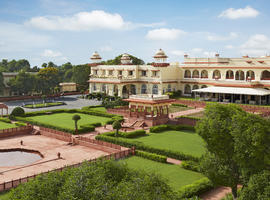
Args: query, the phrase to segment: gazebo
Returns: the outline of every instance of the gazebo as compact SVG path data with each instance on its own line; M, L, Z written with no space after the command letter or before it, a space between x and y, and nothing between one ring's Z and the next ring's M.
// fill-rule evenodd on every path
M0 103L1 115L2 118L4 114L3 110L5 109L6 111L6 115L8 115L8 106L3 103Z
M143 121L147 126L151 126L168 123L169 118L169 105L176 100L172 99L169 99L169 95L156 95L146 94L144 95L130 95L128 99L124 99L124 101L128 101L129 103L128 118L130 122Z

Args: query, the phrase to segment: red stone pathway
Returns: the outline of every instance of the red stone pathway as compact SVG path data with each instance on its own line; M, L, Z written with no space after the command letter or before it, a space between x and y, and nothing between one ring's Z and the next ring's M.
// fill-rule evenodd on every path
M188 115L196 113L198 113L204 110L204 108L195 108L197 109L192 109L178 112L172 113L169 114L170 119L171 118L174 118L179 116Z
M207 192L200 196L203 200L219 200L225 197L226 195L227 194L231 192L231 189L229 187L225 187L221 186L222 187L218 187L211 190Z

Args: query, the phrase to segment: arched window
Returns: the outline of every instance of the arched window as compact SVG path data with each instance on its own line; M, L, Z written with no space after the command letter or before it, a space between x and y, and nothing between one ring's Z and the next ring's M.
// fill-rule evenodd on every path
M185 70L184 77L185 78L191 78L191 74L190 70Z
M191 94L191 89L190 85L186 84L188 85L185 85L184 92L186 94Z
M106 84L103 84L102 87L102 92L106 92Z
M208 72L205 70L204 69L201 73L201 78L208 78Z
M198 70L194 70L192 74L192 78L199 78L199 71Z
M246 79L249 80L255 80L255 75L254 71L250 70L246 72Z
M200 89L199 88L199 86L197 85L193 85L192 90Z
M152 94L158 94L158 85L153 85L152 90Z
M235 80L245 80L245 76L243 71L242 70L238 70L235 75Z
M266 70L262 72L261 76L261 80L270 80L270 72Z
M234 74L232 70L228 70L226 73L226 79L234 79Z
M215 79L220 79L221 78L221 74L219 70L215 70L213 73L213 74L212 78Z
M141 94L147 94L147 87L144 83L141 87Z
M167 92L171 92L171 86L172 85L168 84Z
M206 85L202 85L201 88L207 88L207 86Z

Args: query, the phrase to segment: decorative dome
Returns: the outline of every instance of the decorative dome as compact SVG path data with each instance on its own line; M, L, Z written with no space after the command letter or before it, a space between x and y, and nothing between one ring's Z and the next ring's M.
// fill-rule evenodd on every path
M129 55L125 53L121 56L121 64L131 64L132 62L132 61Z
M155 58L160 59L164 59L168 58L168 57L162 49L159 49L156 53L154 57Z
M98 62L101 61L102 58L100 56L96 50L92 55L90 59L94 62Z

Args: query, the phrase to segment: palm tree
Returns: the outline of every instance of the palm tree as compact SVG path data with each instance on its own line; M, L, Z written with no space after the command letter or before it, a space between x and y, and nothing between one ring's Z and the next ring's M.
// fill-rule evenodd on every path
M77 123L81 118L80 115L75 114L74 116L73 114L72 120L74 120L75 124L75 132L77 133L78 128Z
M115 120L117 121L114 121L112 125L113 129L116 129L115 136L118 136L119 128L120 130L122 128L121 124L119 120Z

